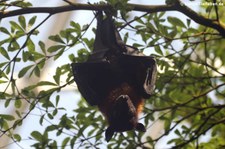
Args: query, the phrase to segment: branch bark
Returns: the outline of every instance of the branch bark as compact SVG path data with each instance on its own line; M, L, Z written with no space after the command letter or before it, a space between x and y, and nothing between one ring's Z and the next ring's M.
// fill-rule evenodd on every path
M212 20L200 15L183 4L180 0L176 0L175 4L169 5L148 5L128 4L128 5L133 11L137 11L153 13L157 12L168 11L178 11L189 17L191 19L195 21L195 22L204 26L210 27L218 31L221 35L221 36L225 37L225 24L221 22L218 21L220 20ZM18 10L6 11L0 12L0 19L20 15L34 13L47 13L52 15L68 11L81 10L91 10L95 11L102 10L108 10L113 8L110 5L106 4L88 4L74 3L73 5L69 5L56 7L35 7L19 9Z
M181 2L179 1L181 0L175 0L178 1L174 4L176 9L176 10L184 14L190 18L197 23L202 25L205 26L210 27L217 30L220 34L221 36L225 37L225 24L219 21L220 20L215 20L209 19L205 17L200 15L186 6Z
M48 13L54 15L52 14L60 13L68 11L81 10L91 10L95 11L102 10L108 10L113 8L110 5L106 4L87 4L75 3L77 4L63 6L55 7L34 7L19 9L17 10L0 12L0 16L1 20L3 18L9 17L26 14L33 13ZM147 5L129 4L127 5L135 11L149 12L151 13L163 11L169 11L174 10L174 8L168 5L157 5L153 6Z

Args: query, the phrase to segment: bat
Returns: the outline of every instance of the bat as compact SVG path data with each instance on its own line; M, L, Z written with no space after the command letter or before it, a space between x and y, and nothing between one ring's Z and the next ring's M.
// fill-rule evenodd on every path
M138 122L138 116L142 111L144 103L144 99L149 99L154 89L157 71L156 66L156 60L150 56L145 56L132 46L125 45L121 38L119 33L116 29L111 15L107 14L105 19L101 10L97 12L97 26L93 51L86 62L80 63L72 63L72 68L74 79L81 94L91 106L98 106L99 109L103 114L107 121L109 126L106 130L105 135L106 141L109 141L113 136L115 132L122 132L131 130L146 131L144 125Z

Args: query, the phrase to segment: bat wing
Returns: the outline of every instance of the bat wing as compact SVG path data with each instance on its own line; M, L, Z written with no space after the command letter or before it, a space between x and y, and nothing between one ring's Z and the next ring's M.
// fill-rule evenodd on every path
M156 78L156 62L153 57L145 56L140 56L140 52L136 49L130 46L126 46L123 42L118 32L115 27L111 16L107 15L107 16L104 20L101 10L97 14L97 27L94 45L94 49L92 53L86 62L82 63L73 63L72 68L74 76L74 79L77 84L78 89L82 95L87 101L91 105L97 105L103 101L113 87L115 87L123 82L127 82L133 85L141 96L145 98L149 97L153 91Z
M129 55L123 54L119 60L119 64L121 64L121 69L123 69L126 77L127 82L128 82L134 86L135 86L140 95L145 98L149 98L153 91L156 79L156 75L157 71L156 66L156 62L154 58L155 57L145 56L139 56Z
M109 65L107 62L86 62L84 63L73 63L72 66L73 73L74 77L74 79L76 82L78 89L82 95L90 105L96 105L103 100L106 95L107 90L105 82L110 79L109 76L110 78L109 72L110 74Z
M115 66L110 64L110 59L116 55L116 53L122 53L122 49L119 45L117 40L122 41L117 31L116 33L114 24L111 16L107 16L104 20L103 17L102 11L98 11L97 16L97 26L94 44L94 48L92 53L88 58L87 62L81 63L73 63L72 66L73 73L75 82L76 82L78 89L82 95L87 101L91 105L98 105L98 103L102 102L112 87L116 86L121 80L119 76L121 75L120 70L114 70Z
M73 63L72 65L72 69L74 77L74 79L77 85L78 89L82 95L90 105L97 105L103 101L106 97L111 89L121 83L121 74L116 70L115 72L114 67L116 67L112 65L108 62L106 61L102 61L100 62L93 62L77 63Z

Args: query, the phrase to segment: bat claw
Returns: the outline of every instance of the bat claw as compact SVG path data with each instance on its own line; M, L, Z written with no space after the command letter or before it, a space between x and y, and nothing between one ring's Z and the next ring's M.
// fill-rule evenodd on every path
M127 95L120 95L120 96L116 98L116 100L120 100L123 99L127 100L131 98Z

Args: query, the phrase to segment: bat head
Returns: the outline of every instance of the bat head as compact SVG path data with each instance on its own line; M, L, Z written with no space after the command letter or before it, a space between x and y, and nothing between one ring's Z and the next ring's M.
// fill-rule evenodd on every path
M113 109L114 109L110 117L108 117L109 125L109 126L106 131L105 134L106 141L109 141L112 137L115 131L116 132L120 132L132 130L134 129L140 131L144 132L146 131L144 125L140 123L138 123L138 117L136 109L133 104L129 96L127 95L120 95L115 101L113 105Z

